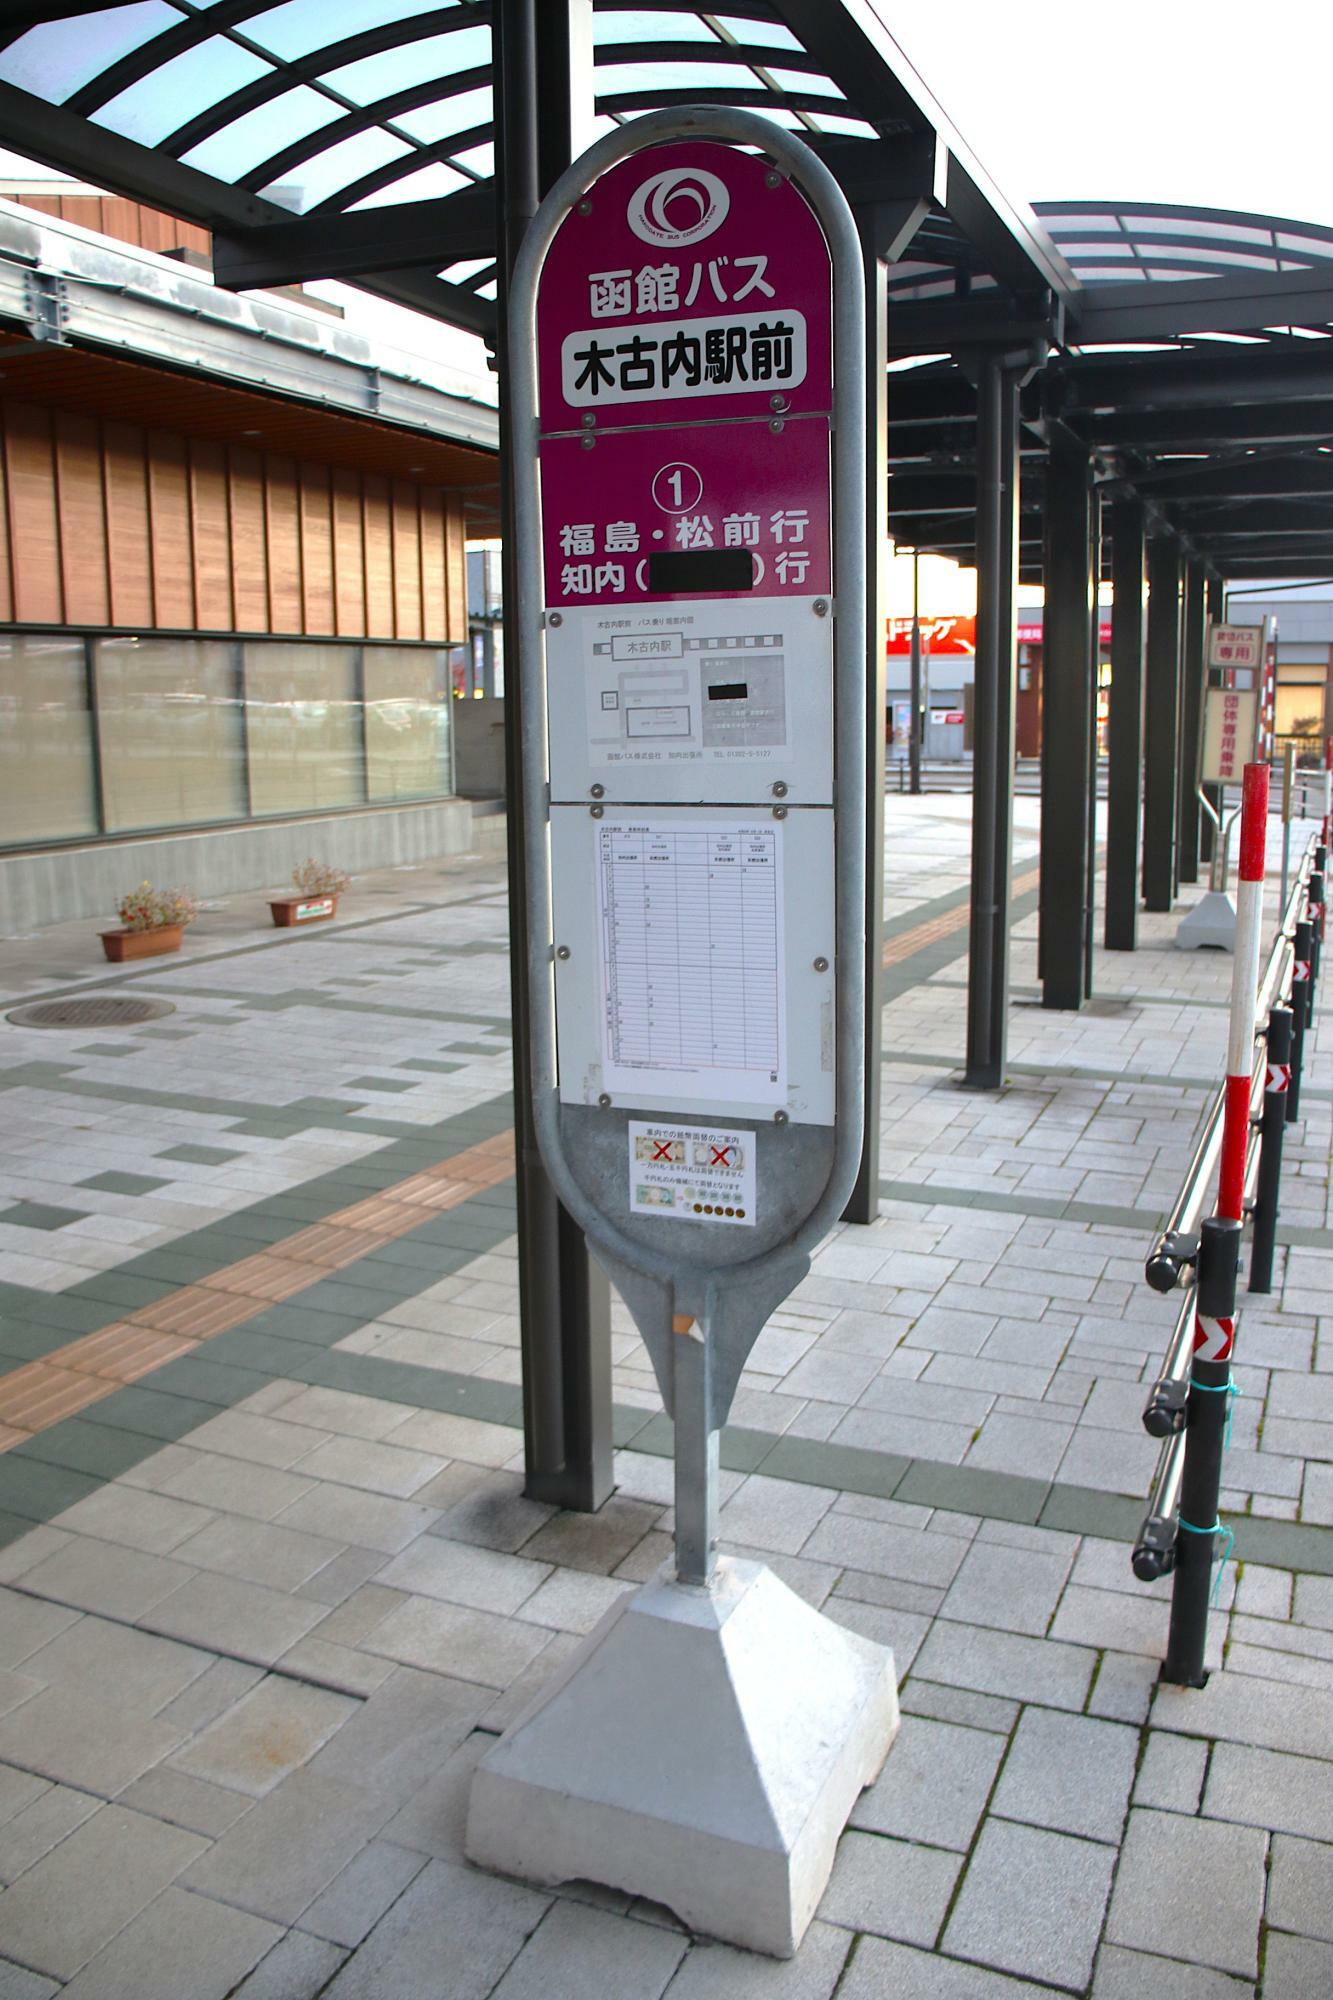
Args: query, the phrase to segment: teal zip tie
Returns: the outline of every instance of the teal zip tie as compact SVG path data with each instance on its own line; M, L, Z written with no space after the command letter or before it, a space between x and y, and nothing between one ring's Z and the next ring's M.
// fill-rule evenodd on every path
M1205 1384L1191 1378L1190 1390L1206 1393L1222 1393L1229 1397L1223 1443L1225 1449L1230 1448L1234 1407L1234 1399L1238 1398L1244 1393L1230 1376L1224 1385Z
M1187 1521L1182 1516L1178 1516L1177 1527L1193 1534L1219 1536L1221 1543L1220 1551L1216 1558L1218 1566L1210 1597L1210 1605L1215 1608L1218 1602L1224 1569L1231 1559L1234 1543L1234 1531L1217 1518L1210 1527L1201 1527Z

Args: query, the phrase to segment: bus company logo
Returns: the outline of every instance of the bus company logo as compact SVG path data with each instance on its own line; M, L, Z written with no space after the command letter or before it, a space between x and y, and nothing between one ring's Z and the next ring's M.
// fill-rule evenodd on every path
M726 185L715 175L697 168L676 168L660 172L642 183L630 198L626 212L630 228L641 240L654 245L681 246L699 241L713 233L727 217L731 199Z

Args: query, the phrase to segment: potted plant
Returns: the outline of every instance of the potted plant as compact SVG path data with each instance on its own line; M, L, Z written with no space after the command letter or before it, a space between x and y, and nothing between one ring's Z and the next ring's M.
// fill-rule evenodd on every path
M106 959L115 963L177 951L181 947L184 929L198 916L198 906L192 897L182 890L156 890L145 881L121 900L117 911L123 928L100 933Z
M294 896L269 900L274 924L281 928L335 917L339 897L350 885L350 877L339 869L308 857L293 870L292 881L298 893Z

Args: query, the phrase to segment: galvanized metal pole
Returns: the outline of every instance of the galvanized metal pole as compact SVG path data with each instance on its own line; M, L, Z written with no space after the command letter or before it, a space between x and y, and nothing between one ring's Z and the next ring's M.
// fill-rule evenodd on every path
M973 791L966 1081L973 1088L996 1089L1003 1081L1006 1043L1014 753L1018 486L1018 381L1000 354L986 354L977 365L977 544L978 600L973 720Z
M542 191L538 143L549 175L560 146L551 121L560 121L566 150L571 140L569 109L575 86L591 91L590 76L579 80L566 71L564 93L555 78L538 80L539 21L536 0L498 0L493 12L497 196L501 254L499 259L500 463L506 707L505 723L519 1273L526 1493L534 1499L578 1510L595 1510L612 1491L609 1287L582 1234L558 1202L541 1162L532 1120L528 1022L530 998L525 920L526 884L523 766L519 698L526 661L518 622L513 489L514 452L534 449L534 440L513 437L504 378L507 280ZM541 41L550 47L557 16L586 12L590 0L562 0L559 6L542 5Z
M874 1221L879 1213L880 1138L883 1014L883 920L885 859L886 697L886 655L888 600L888 410L887 387L888 341L888 263L877 253L874 229L858 217L866 275L866 680L867 714L865 1043L863 1150L859 1173L843 1219L860 1225Z
M1108 806L1104 941L1106 949L1133 951L1136 947L1144 687L1145 599L1146 593L1144 508L1139 498L1118 498L1110 508L1113 570L1112 659L1108 731Z
M1182 696L1177 838L1180 882L1195 883L1199 877L1201 815L1197 793L1200 762L1205 671L1206 581L1201 560L1192 557L1185 566L1182 642Z
M1155 536L1148 543L1149 602L1148 606L1145 721L1145 775L1143 829L1143 893L1146 910L1168 913L1174 900L1179 760L1180 596L1181 557L1178 544L1171 538Z
M1086 792L1088 779L1087 750L1091 701L1089 631L1091 613L1089 460L1087 450L1063 435L1051 442L1047 473L1041 801L1040 962L1044 1007L1077 1010L1083 1004L1088 821Z

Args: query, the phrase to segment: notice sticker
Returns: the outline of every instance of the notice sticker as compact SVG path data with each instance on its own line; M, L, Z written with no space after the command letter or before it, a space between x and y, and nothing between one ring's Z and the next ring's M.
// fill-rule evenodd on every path
M630 1210L635 1214L674 1219L755 1226L755 1136L752 1132L630 1121L628 1128Z

